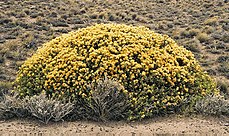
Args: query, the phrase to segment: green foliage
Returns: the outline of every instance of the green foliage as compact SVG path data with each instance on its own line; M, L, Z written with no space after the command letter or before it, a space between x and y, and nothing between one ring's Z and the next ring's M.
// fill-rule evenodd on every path
M165 35L155 33L147 28L114 24L97 24L97 25L81 29L77 31L62 35L49 42L44 44L39 50L20 67L16 81L16 90L22 98L28 95L32 96L45 91L48 97L55 98L76 100L74 99L91 100L91 109L99 106L92 104L99 100L94 98L95 93L93 89L88 89L88 84L95 83L106 77L116 81L125 87L121 92L127 95L130 106L128 119L138 119L153 116L151 115L165 112L178 106L183 99L191 97L200 97L210 93L217 93L215 82L205 73L201 70L200 66L195 59L193 54L181 46L177 45L174 40ZM102 97L97 99L103 101ZM113 91L107 91L106 94Z

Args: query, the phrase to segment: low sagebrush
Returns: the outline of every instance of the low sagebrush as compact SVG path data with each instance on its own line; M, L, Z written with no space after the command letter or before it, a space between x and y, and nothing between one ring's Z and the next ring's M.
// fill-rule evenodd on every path
M64 119L63 118L73 110L73 106L74 104L70 102L63 102L55 99L51 99L47 98L45 94L41 94L36 96L30 97L26 97L26 98L22 100L27 103L25 105L26 110L31 113L31 115L37 118L41 121L46 124L52 119L55 121L59 121Z
M88 86L88 89L91 89L93 93L92 94L90 98L86 99L80 99L76 100L75 109L73 112L74 114L74 118L98 121L119 120L127 117L128 112L128 108L130 105L128 101L128 98L123 91L124 87L120 84L117 82L113 80L105 79L106 80L101 80L96 83L93 83Z
M63 118L67 115L73 110L74 104L70 102L65 102L54 99L51 99L47 98L45 94L41 94L36 96L31 97L27 97L23 99L17 98L17 95L6 95L2 98L4 98L0 103L0 115L1 119L7 119L15 117L21 118L30 117L34 117L38 119L40 121L47 124L50 120L57 121L63 120Z
M194 104L194 109L195 109L197 113L199 113L207 115L214 115L218 116L222 115L229 116L229 100L224 99L222 96L208 96L196 102L195 106Z
M7 119L15 117L22 118L27 117L30 113L29 114L25 107L24 102L20 99L17 98L16 95L5 95L2 97L2 101L0 103L0 118L3 119Z

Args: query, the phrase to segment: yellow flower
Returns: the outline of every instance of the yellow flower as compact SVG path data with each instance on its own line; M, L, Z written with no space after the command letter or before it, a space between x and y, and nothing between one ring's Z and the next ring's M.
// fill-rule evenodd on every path
M180 100L187 96L194 95L206 95L209 90L206 90L206 84L213 90L217 90L212 80L202 71L200 66L192 53L183 47L176 44L174 40L166 36L158 34L145 27L141 27L113 24L98 24L73 32L60 36L49 42L44 44L30 59L29 57L20 68L15 82L18 84L17 90L21 96L36 94L45 88L47 92L55 93L54 97L74 97L79 94L83 97L88 97L92 95L92 90L88 92L86 85L104 78L113 79L124 86L122 90L127 96L132 105L136 111L130 111L134 114L138 114L138 118L143 118L151 112L146 110L145 105L160 109L170 105L178 105ZM192 86L198 89L191 90ZM32 90L31 87L36 86Z

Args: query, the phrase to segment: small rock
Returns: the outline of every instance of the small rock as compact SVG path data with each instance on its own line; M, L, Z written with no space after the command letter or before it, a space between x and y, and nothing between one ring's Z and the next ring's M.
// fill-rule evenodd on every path
M225 123L224 126L229 126L229 123Z

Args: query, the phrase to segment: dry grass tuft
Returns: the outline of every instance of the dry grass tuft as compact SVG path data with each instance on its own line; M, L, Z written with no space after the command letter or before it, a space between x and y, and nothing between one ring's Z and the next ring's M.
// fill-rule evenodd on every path
M207 19L204 21L205 26L206 25L214 26L217 25L218 19L218 17L212 17Z
M210 36L208 34L204 33L199 33L197 36L197 38L201 43L206 42L210 40Z

